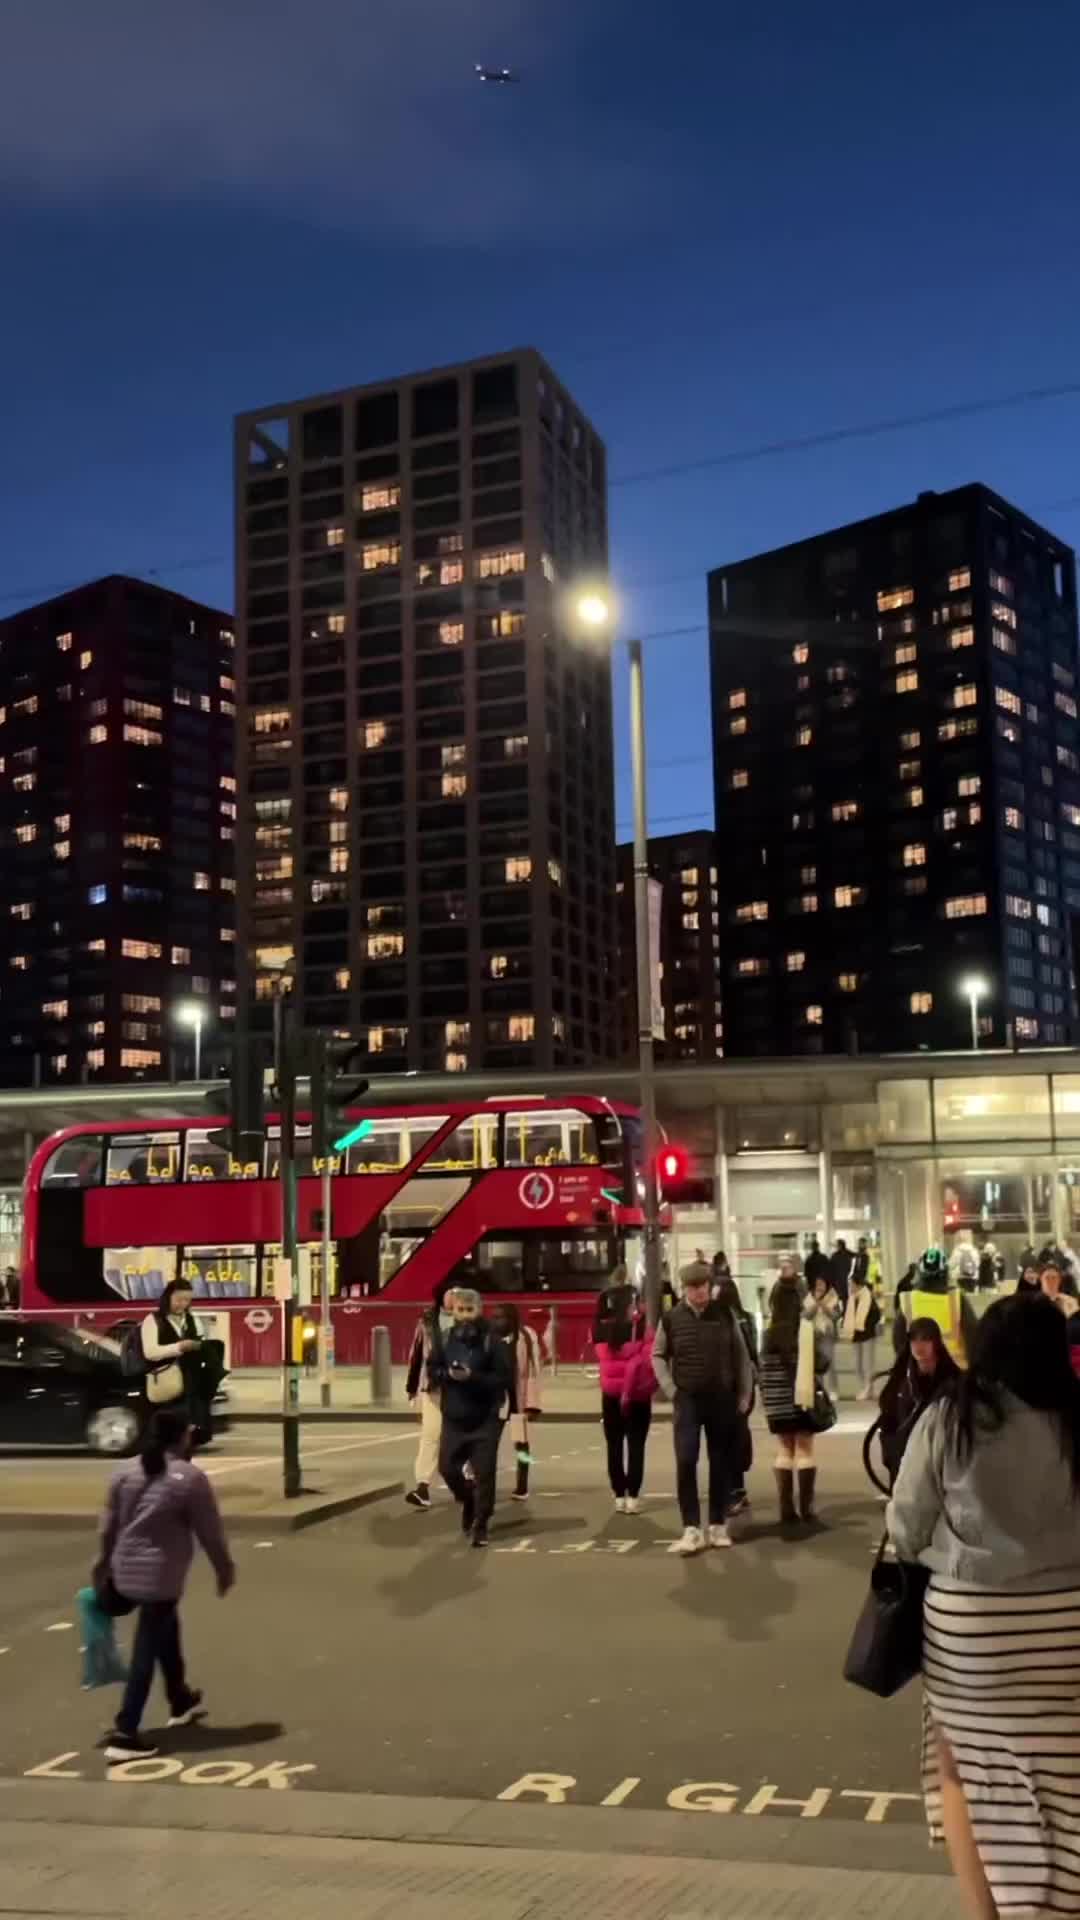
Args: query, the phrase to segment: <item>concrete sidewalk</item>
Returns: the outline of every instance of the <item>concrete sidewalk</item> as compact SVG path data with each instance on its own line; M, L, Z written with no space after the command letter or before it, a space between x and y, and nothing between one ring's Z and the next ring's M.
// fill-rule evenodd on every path
M154 1787L115 1779L107 1785L48 1780L0 1781L6 1911L15 1913L154 1914L156 1920L189 1920L192 1913L212 1914L215 1920L291 1920L299 1912L330 1920L599 1920L838 1920L906 1920L916 1906L921 1920L957 1920L960 1903L921 1832L865 1827L837 1829L799 1820L666 1812L628 1816L620 1810L267 1791L246 1793L192 1782Z

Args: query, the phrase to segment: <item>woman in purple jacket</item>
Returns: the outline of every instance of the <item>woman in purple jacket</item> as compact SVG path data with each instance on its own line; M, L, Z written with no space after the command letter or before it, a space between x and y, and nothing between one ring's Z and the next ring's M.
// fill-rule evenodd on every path
M603 1425L607 1447L609 1479L618 1513L639 1514L646 1445L656 1384L651 1363L653 1335L647 1328L635 1289L626 1282L624 1267L613 1276L615 1283L601 1295L592 1337L600 1371Z
M184 1726L201 1716L202 1694L188 1686L181 1647L178 1608L198 1541L214 1566L219 1595L224 1598L236 1579L213 1489L205 1473L190 1460L195 1434L187 1411L162 1409L149 1421L139 1460L121 1470L111 1482L102 1526L101 1551L92 1582L107 1612L119 1614L140 1610L124 1697L105 1749L106 1760L115 1762L154 1755L158 1750L139 1735L139 1727L151 1687L155 1665L160 1665L170 1708L168 1727Z

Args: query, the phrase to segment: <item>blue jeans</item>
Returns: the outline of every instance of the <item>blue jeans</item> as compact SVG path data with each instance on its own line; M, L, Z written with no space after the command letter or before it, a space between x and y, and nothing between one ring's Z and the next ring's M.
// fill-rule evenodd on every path
M144 1601L140 1606L123 1701L116 1720L117 1729L132 1735L138 1732L151 1687L155 1665L160 1665L171 1712L177 1714L184 1711L189 1701L179 1630L178 1601Z

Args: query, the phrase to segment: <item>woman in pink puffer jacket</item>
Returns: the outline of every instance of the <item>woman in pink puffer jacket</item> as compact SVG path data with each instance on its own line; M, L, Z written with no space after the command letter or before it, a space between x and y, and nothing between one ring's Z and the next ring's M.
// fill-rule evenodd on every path
M635 1289L627 1282L625 1267L615 1272L612 1284L600 1298L592 1337L600 1371L603 1427L607 1446L609 1480L618 1512L639 1513L646 1445L656 1384L651 1362L653 1333L649 1330Z

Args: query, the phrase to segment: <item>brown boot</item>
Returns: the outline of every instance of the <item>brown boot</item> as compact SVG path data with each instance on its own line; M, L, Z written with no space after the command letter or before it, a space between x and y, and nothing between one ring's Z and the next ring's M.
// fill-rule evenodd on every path
M814 1498L817 1473L815 1468L799 1468L798 1473L799 1505L802 1521L807 1522L816 1522L816 1515L814 1505Z
M780 1518L782 1526L795 1523L798 1517L794 1500L794 1473L792 1469L778 1467L775 1471L775 1477L780 1503Z

